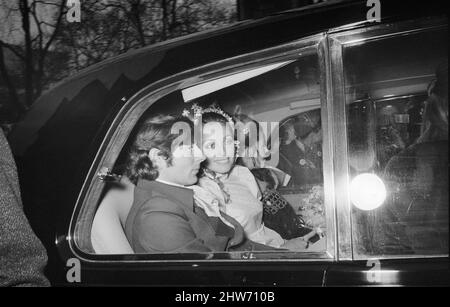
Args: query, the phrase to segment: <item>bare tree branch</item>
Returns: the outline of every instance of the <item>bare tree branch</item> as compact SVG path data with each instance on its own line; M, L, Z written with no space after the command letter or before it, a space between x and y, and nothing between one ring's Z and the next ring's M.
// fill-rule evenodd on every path
M65 12L64 7L65 9L65 0L61 0L59 6L59 11L56 23L54 27L55 29L52 34L50 38L47 42L43 49L44 49L45 54L48 52L49 48L57 35Z
M25 69L24 73L25 93L25 104L29 107L32 103L33 99L33 75L34 71L33 66L33 55L31 33L30 23L29 16L30 10L27 0L19 0L19 5L22 21L22 28L25 34Z
M18 116L20 112L23 112L27 111L27 107L21 103L18 97L17 90L14 84L11 80L10 74L9 74L6 66L3 48L5 44L1 41L0 42L0 73L2 77L5 82L11 100L9 104L11 105L14 110L15 108L15 117Z
M0 40L0 46L2 46L9 50L20 59L23 61L24 59L25 61L25 56L17 50L15 46L12 45L7 43Z
M37 16L36 9L36 2L32 2L31 6L30 7L30 14L33 18L35 22L38 33L36 37L37 40L39 40L39 50L41 50L43 45L43 34L42 29L40 25L40 22Z

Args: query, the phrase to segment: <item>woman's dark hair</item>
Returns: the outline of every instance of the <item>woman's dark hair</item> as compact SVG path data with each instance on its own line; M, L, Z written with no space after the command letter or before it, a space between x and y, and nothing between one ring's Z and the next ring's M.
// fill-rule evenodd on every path
M448 103L448 60L446 60L439 64L439 65L435 72L436 78L433 88L430 91L435 94L441 97L446 98Z
M247 115L242 113L234 114L235 121L237 122L237 129L245 128L247 131L244 135L244 139L239 139L240 143L240 154L244 153L246 149L251 148L258 148L257 156L253 156L249 157L253 160L259 159L270 160L270 154L267 156L260 156L259 148L260 142L264 142L264 146L270 149L271 139L270 131L267 140L264 136L264 132L260 128L260 123L256 120ZM246 165L240 155L237 160L237 164L244 166ZM252 137L250 136L256 133L256 137Z
M154 165L149 157L149 151L153 148L159 149L159 155L165 158L168 164L171 165L172 159L172 150L174 143L182 134L179 130L177 134L172 130L177 123L183 123L188 125L191 130L189 137L192 137L193 129L192 122L184 118L169 116L159 115L145 120L138 125L138 129L135 135L130 149L128 153L125 174L135 185L139 179L155 180L159 174L156 165ZM191 144L189 139L181 141Z
M206 113L202 113L202 123L205 124L211 122L217 122L225 124L229 122L228 121L223 115L213 112L204 112ZM228 115L228 114L224 112L224 113Z
M202 118L201 116L202 124L204 124L212 122L217 122L225 126L230 123L229 122L228 120L225 116L215 112L209 111L205 111L207 112L202 113ZM205 159L202 164L201 167L199 174L200 177L204 175L205 163L207 163ZM223 111L222 112L231 118L231 116L227 113ZM213 104L211 107L217 106L218 105ZM231 168L230 173L231 171L233 168ZM233 119L233 123L234 125L234 121Z
M436 72L436 79L429 85L429 96L426 102L423 117L422 132L417 142L418 143L429 141L444 140L448 140L448 62L443 62L438 68Z
M251 170L251 172L257 180L268 183L267 184L269 189L274 189L276 185L276 183L272 175L271 174L269 169L265 168L255 168Z
M263 139L260 135L260 125L258 121L253 119L247 115L242 113L234 114L234 118L237 123L243 125L240 127L244 127L248 130L251 128L255 129L256 134L256 138L252 140L250 140L250 133L246 133L245 136L245 146L251 147L253 146L257 146L257 145L260 140L260 138ZM240 144L243 146L244 144Z
M218 114L220 113L206 111L205 113L202 113L202 124L204 124L212 122L217 122L225 126L228 124L233 124L235 123L231 116L227 113L223 111L222 112L228 117L227 119L224 115ZM228 119L232 119L232 123L229 122ZM234 138L237 136L233 135ZM230 127L233 128L235 127Z

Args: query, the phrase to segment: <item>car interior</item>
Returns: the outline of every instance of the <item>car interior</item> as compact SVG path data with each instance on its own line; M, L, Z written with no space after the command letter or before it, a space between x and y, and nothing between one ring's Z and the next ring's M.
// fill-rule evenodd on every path
M148 110L148 114L166 113L173 114L181 113L181 109L194 103L206 106L212 102L218 103L224 110L231 114L238 108L243 113L260 122L264 121L270 118L272 122L283 123L290 118L299 117L299 130L312 130L305 121L310 113L320 117L320 110L319 87L317 65L317 55L313 54L295 61L289 61L265 66L238 74L216 83L220 85L209 84L203 88L190 88L186 91L172 93L158 101ZM96 254L128 254L133 252L124 234L124 224L133 200L133 184L123 175L119 182L108 183L95 215L91 231L91 241ZM286 198L297 214L301 214L301 203L305 201L311 192L312 185L304 186L291 183L279 188L280 193ZM310 212L312 216L318 212L323 216L323 197L316 192L316 205L321 209ZM124 158L126 151L126 147L117 161L115 173L123 173ZM282 166L281 157L279 161L272 161L273 165L267 165L276 168ZM321 138L315 146L321 149ZM269 143L271 138L271 131L267 131ZM170 113L167 107L170 101ZM323 193L323 187L318 193ZM320 225L324 227L323 220ZM322 182L317 182L320 187ZM144 114L142 118L148 116Z

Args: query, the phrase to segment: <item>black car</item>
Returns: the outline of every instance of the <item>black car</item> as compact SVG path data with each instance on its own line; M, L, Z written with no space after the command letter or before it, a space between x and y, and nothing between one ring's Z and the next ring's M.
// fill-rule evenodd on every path
M381 20L368 19L369 6L365 0L326 3L280 13L254 21L243 21L227 27L184 37L130 52L95 65L65 80L41 96L27 115L10 134L10 142L18 163L25 210L33 229L46 247L49 254L48 275L53 284L118 285L417 285L449 285L448 230L448 159L438 166L445 174L438 178L426 172L414 181L416 193L407 192L409 183L387 176L391 164L421 140L424 124L424 112L436 72L448 58L448 24L444 1L428 1L426 5L411 2L381 1ZM248 252L181 254L136 254L120 244L134 186L121 179L124 153L127 149L129 138L140 119L153 114L169 112L179 114L194 103L215 102L231 114L237 110L260 122L278 123L280 146L271 145L272 158L267 164L291 175L291 182L280 188L279 192L310 227L320 227L325 235L323 247L312 252ZM311 149L309 158L299 158L282 148L285 135L289 129ZM302 166L310 166L318 175L306 183L302 175ZM380 226L378 218L387 212L395 216ZM438 153L446 156L449 148L444 146ZM397 240L395 244L387 240L389 236Z

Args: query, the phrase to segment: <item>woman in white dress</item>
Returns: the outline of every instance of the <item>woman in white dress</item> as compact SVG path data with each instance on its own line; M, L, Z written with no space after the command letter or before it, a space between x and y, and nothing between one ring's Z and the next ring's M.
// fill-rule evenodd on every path
M309 234L303 237L285 240L275 231L263 225L263 207L257 182L247 167L236 165L234 131L233 121L230 116L217 107L211 107L204 109L194 106L194 122L201 118L202 125L202 150L206 158L202 174L197 184L216 198L219 210L236 219L243 227L246 235L252 241L278 248L284 248L299 251L306 251L308 244ZM195 201L202 201L202 196L198 194ZM211 203L211 200L203 199L203 201Z

